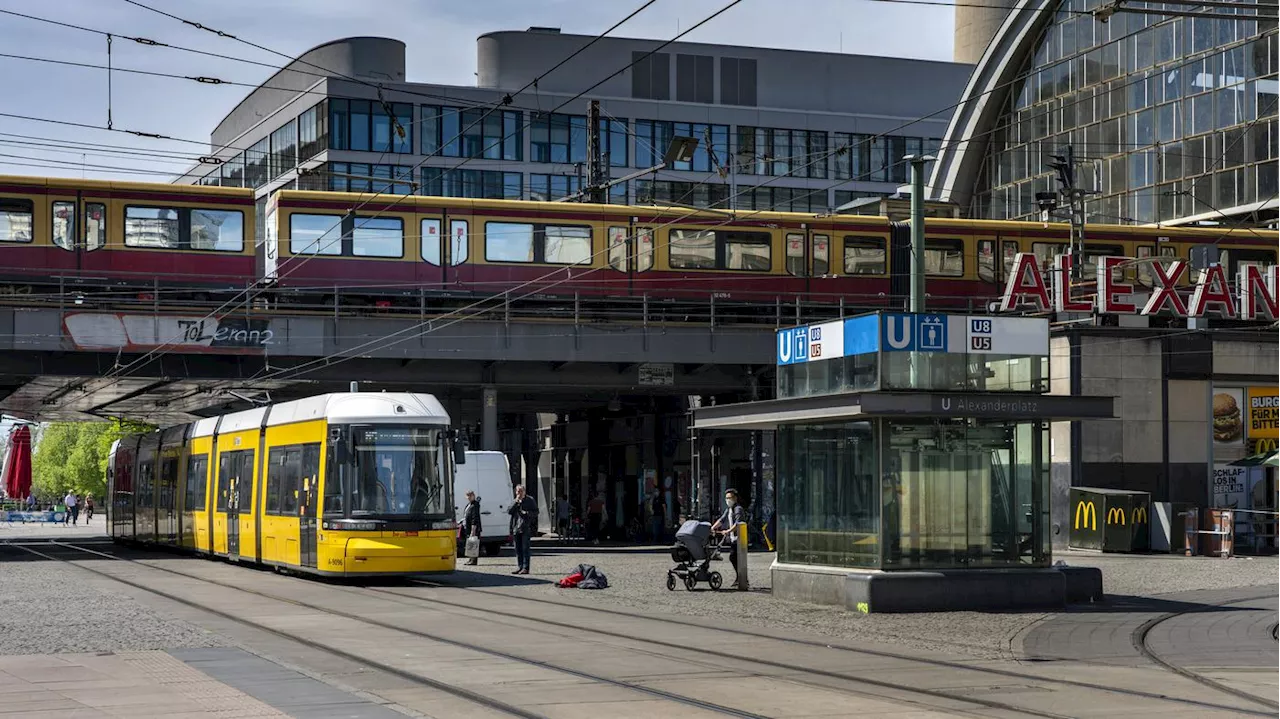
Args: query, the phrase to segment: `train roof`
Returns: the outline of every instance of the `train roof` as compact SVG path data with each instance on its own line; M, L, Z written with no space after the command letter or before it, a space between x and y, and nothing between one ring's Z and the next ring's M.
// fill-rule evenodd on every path
M190 438L211 437L214 435L217 429L220 417L211 417L198 420L192 424L191 431L189 435Z
M272 406L267 425L276 426L322 418L335 423L412 423L449 424L450 419L444 407L434 395L419 393L391 392L375 393L357 392L325 394L283 403Z
M0 174L0 185L9 186L21 186L51 190L127 191L161 193L167 194L180 193L184 195L198 195L223 198L252 199L254 195L253 189L195 185L177 185L169 183L122 181L114 180L95 180L74 178L4 175Z

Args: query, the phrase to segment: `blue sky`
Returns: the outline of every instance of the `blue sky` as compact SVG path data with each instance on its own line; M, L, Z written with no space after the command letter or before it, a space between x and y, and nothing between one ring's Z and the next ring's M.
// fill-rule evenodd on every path
M400 39L408 45L408 80L461 85L474 84L476 36L489 31L521 29L534 25L561 27L565 33L593 34L603 31L640 5L641 1L527 0L404 0L388 3L335 0L144 0L146 4L291 55L344 35L379 35ZM894 56L941 60L951 60L953 8L856 0L747 0L682 39L690 41ZM164 181L190 164L181 155L194 159L203 149L197 145L145 140L115 133L0 117L0 174L78 176ZM206 142L214 125L250 90L242 87L198 84L191 81L113 73L112 110L114 126ZM102 69L60 66L0 57L0 112L101 125L107 120L107 73ZM117 34L138 37L279 65L283 59L116 0L63 0L41 3L18 0L0 0L0 8ZM103 36L0 14L0 52L105 66L107 42ZM113 66L258 84L272 73L268 68L142 45L117 36L112 49ZM722 7L728 0L661 0L612 34L668 39ZM70 141L146 150L157 157L123 156L88 146L67 150ZM125 167L158 174L124 174ZM850 78L850 92L857 92L857 78Z

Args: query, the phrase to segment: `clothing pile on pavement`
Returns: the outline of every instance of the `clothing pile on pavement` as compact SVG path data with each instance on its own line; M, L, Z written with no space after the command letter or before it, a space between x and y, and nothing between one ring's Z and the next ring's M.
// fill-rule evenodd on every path
M604 589L608 587L607 577L593 565L585 564L579 564L575 571L558 581L556 585L562 588L595 589Z

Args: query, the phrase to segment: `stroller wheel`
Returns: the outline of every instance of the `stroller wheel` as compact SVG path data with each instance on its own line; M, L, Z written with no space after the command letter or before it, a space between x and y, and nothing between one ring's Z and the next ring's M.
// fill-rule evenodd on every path
M711 572L709 576L709 584L712 590L717 591L721 589L723 581L722 575L718 572Z
M666 578L666 587L668 591L674 591L676 584L676 578L674 574L669 573Z
M687 590L693 591L696 585L697 581L696 577L693 573L689 573L691 574L686 575L684 583Z

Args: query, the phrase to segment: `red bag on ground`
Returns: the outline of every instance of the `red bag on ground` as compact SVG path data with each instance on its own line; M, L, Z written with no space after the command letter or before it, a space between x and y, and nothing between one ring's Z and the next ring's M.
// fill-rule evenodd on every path
M557 582L557 586L561 588L575 588L583 578L583 574L576 572L563 578Z

